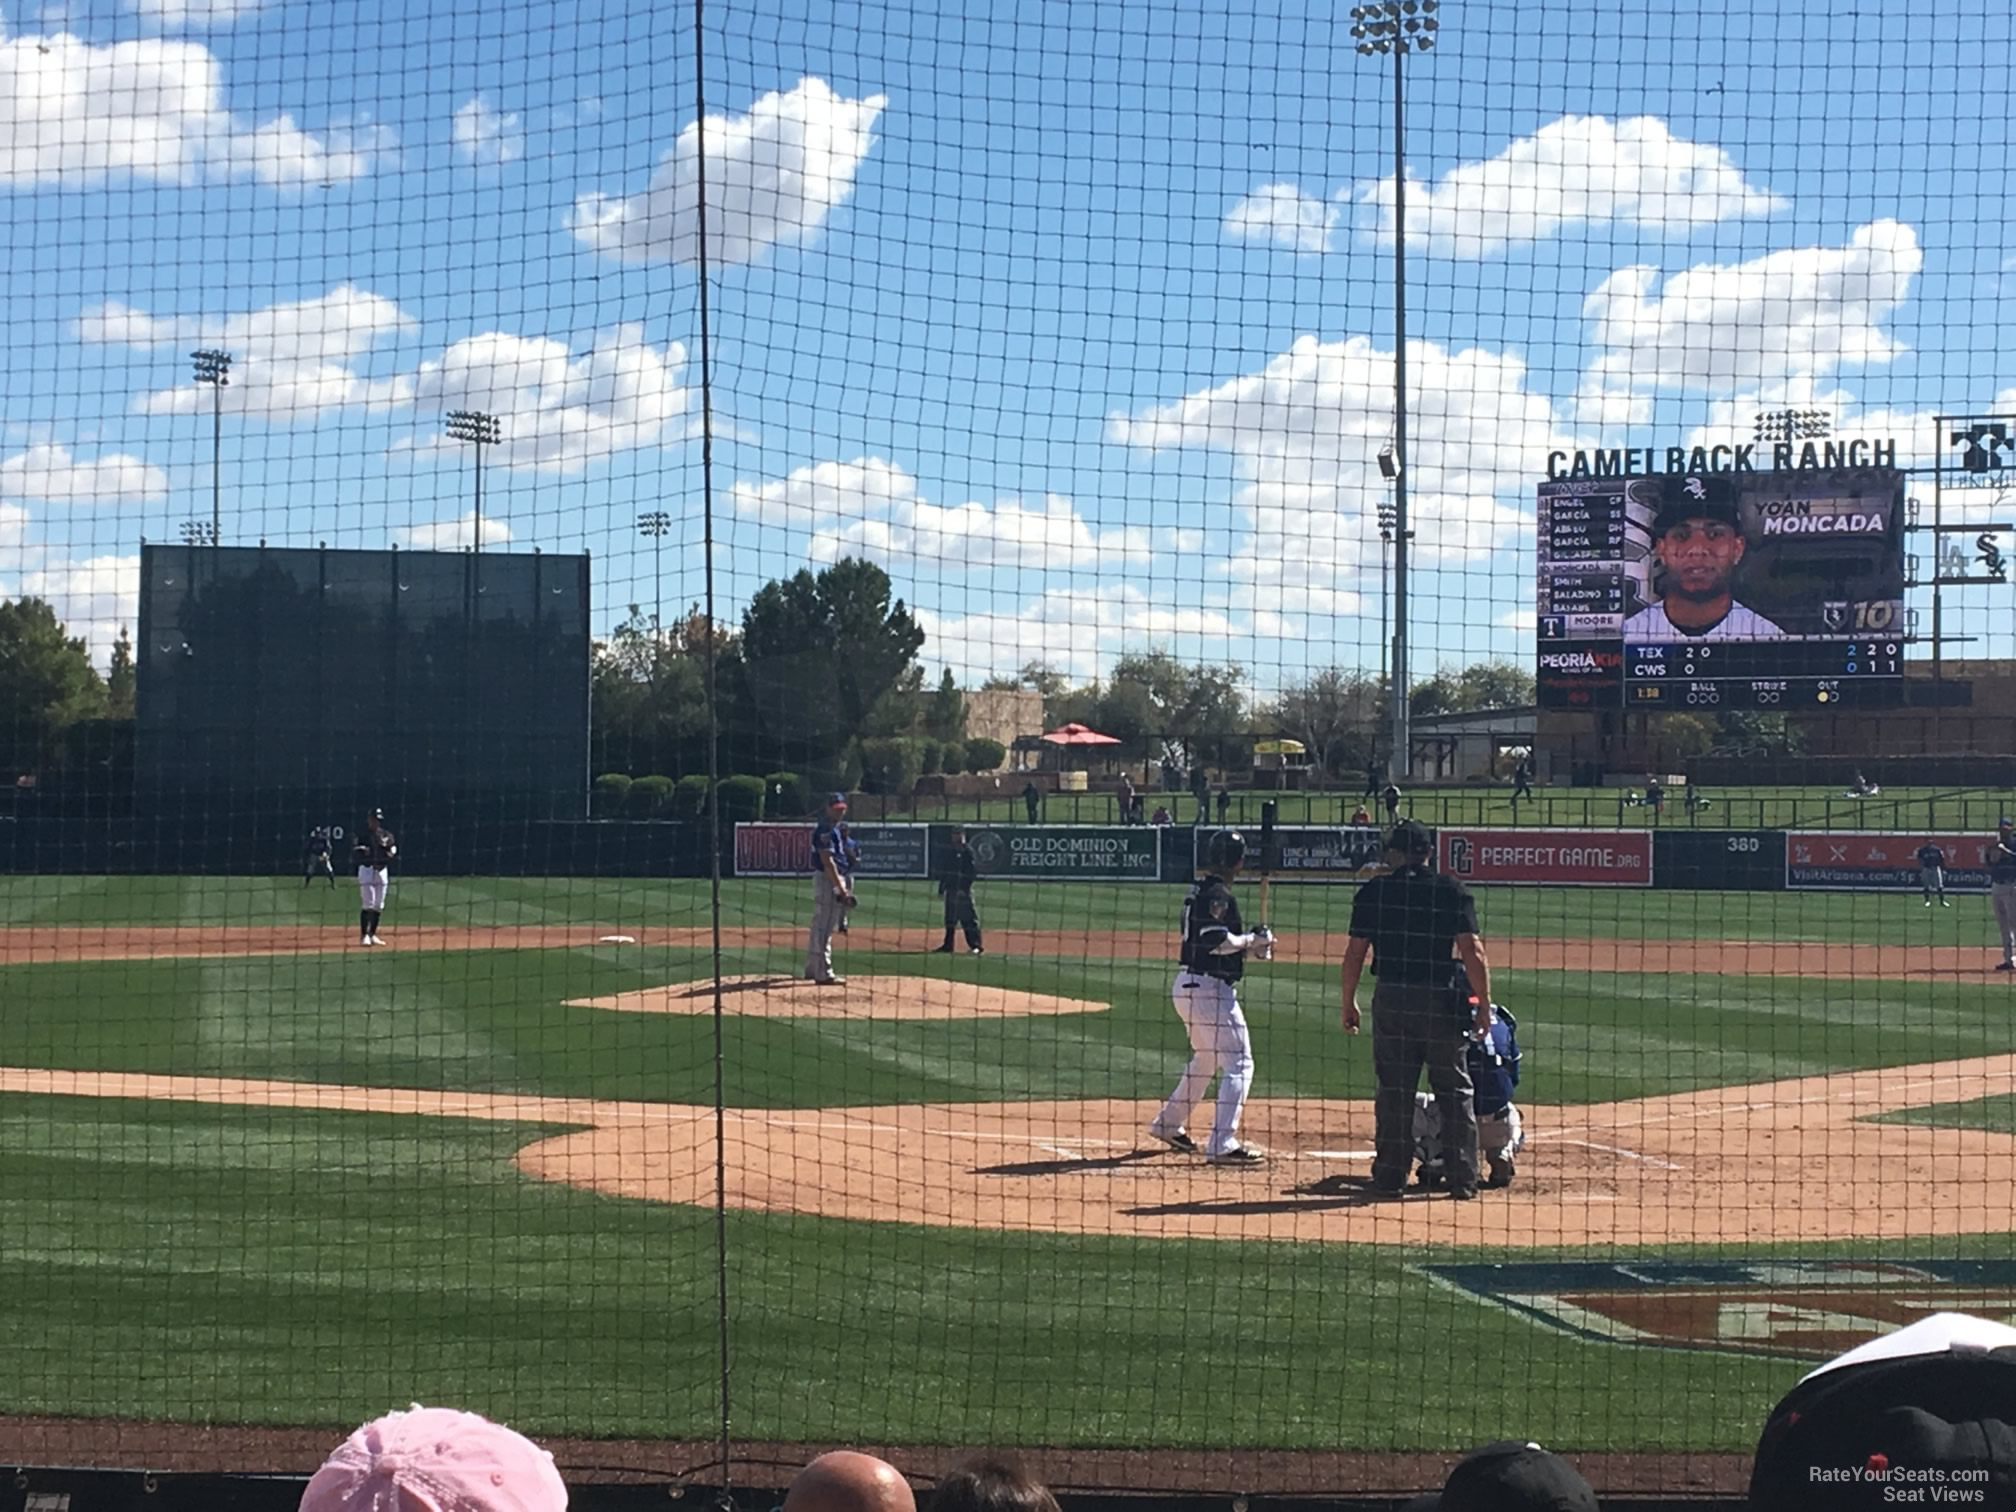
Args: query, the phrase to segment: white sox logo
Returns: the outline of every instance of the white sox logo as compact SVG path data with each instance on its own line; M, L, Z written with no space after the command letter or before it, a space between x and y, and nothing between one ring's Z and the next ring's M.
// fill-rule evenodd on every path
M1472 875L1474 868L1474 843L1466 836L1451 836L1448 843L1448 853L1451 870L1458 875Z
M1704 481L1697 477L1689 477L1684 483L1684 491L1690 496L1696 499L1706 499L1707 491Z

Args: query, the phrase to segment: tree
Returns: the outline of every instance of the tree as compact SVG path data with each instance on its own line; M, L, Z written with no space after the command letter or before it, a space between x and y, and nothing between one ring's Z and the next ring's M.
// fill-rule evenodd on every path
M102 716L108 707L105 685L90 661L84 640L68 636L51 605L32 596L0 605L0 712L0 778L37 771L54 756L61 731L80 720Z
M1410 697L1411 713L1422 716L1531 706L1536 698L1534 677L1516 665L1505 661L1489 661L1458 668L1443 666L1432 678L1414 685Z
M1286 687L1275 701L1257 712L1258 724L1302 741L1317 769L1331 774L1362 769L1375 755L1385 713L1386 687L1383 677L1360 670L1331 667L1312 675L1307 681Z
M1214 751L1222 761L1222 744L1245 729L1246 713L1242 690L1244 671L1233 665L1185 664L1163 649L1121 656L1108 683L1107 703L1116 715L1127 709L1130 699L1138 709L1144 696L1147 732L1180 742L1192 762ZM1138 694L1123 692L1131 686Z
M739 648L725 671L733 675L736 764L832 774L850 747L877 723L893 723L895 713L885 699L912 679L921 689L921 670L914 661L926 638L900 598L892 600L890 579L880 567L852 557L814 574L808 568L759 588L744 613Z
M127 628L121 625L111 654L107 687L107 714L109 718L129 720L135 718L137 680L132 644Z
M990 686L1003 681L1012 689L1026 688L1038 692L1047 700L1064 691L1069 685L1064 675L1043 661L1037 660L1025 664L1015 680L998 679L990 680Z
M608 641L596 644L591 661L591 717L599 766L636 775L657 770L681 772L705 768L707 724L705 668L698 655L704 648L704 616L690 616L667 635L634 604L625 620L614 628ZM697 618L701 626L698 641L685 636Z
M925 733L940 742L964 741L967 715L963 696L950 669L946 668L942 673L941 679L924 712L923 725Z

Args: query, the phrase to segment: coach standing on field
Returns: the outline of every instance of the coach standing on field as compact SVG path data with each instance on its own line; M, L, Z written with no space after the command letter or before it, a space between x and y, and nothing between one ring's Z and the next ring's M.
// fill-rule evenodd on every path
M2003 958L1995 969L2003 972L2016 971L2016 826L2006 817L1999 820L1997 837L1986 847L1993 909L1999 934Z
M1467 1054L1470 1033L1489 1031L1491 986L1473 898L1459 882L1428 869L1432 846L1427 828L1410 819L1395 826L1386 841L1390 873L1367 882L1355 897L1342 973L1342 1022L1346 1033L1358 1033L1362 1019L1356 996L1368 952L1378 981L1372 1004L1376 1126L1372 1184L1379 1196L1400 1196L1411 1168L1415 1093L1424 1065L1440 1111L1447 1185L1453 1198L1468 1199L1477 1195L1478 1132ZM1461 961L1476 1008L1471 1012L1456 987L1453 955Z

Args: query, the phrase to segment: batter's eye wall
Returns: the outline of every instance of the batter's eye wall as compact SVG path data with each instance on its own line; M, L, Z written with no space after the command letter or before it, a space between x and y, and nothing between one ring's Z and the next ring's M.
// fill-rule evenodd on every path
M213 822L225 806L342 815L365 805L468 804L488 813L577 818L585 809L589 690L589 559L584 555L360 551L148 545L142 552L136 704L136 798L143 814L187 808Z

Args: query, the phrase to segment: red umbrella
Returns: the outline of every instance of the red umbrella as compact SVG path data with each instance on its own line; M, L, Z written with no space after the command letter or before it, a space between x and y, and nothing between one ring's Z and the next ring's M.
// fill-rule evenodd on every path
M1041 738L1046 742L1062 746L1083 746L1116 745L1123 743L1120 739L1093 730L1081 723L1072 722L1044 734Z

